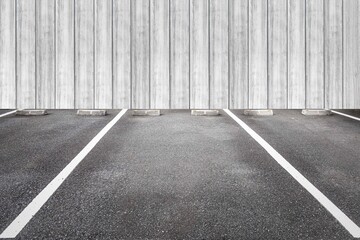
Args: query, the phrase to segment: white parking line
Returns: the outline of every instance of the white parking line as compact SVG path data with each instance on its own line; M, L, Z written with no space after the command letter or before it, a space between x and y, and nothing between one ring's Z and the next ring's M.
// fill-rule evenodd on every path
M236 116L228 109L223 110L234 120L252 137L273 157L275 161L276 161L300 184L322 205L336 218L351 235L355 238L360 238L360 228L321 192L298 171L283 157L269 144L245 123Z
M122 116L126 113L127 109L124 109L115 117L93 138L81 151L51 182L35 197L32 201L13 221L5 230L1 233L0 238L15 238L18 234L41 208L66 179L76 167L87 155L96 145L102 138L118 121Z
M0 118L3 117L13 114L17 112L17 110L13 110L13 111L8 112L1 115L0 114Z
M360 118L359 118L346 114L336 111L332 110L330 111L336 114L344 116L355 120L360 121Z

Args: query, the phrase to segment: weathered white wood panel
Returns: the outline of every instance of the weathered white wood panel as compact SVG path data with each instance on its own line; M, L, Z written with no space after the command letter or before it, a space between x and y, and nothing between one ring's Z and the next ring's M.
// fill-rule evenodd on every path
M0 3L0 108L16 108L16 80L15 73L16 75L15 60L15 45L16 41L15 36L15 16L16 18L15 9L15 0L1 0Z
M75 0L75 7L76 10L75 15L75 62L75 97L76 95L75 104L75 108L94 108L94 16L94 0Z
M95 108L112 108L112 85L113 81L112 76L112 21L113 17L112 12L112 0L96 0L95 11L96 11L95 16L96 19L95 24Z
M113 0L113 48L114 46L113 53L113 88L113 100L114 108L130 108L131 106L131 37L131 0Z
M209 0L190 0L190 107L195 109L200 108L209 108L209 18L209 5Z
M269 0L268 3L268 50L268 80L269 84L268 93L269 98L268 100L269 104L269 108L280 109L287 109L287 37L287 0Z
M306 3L307 8L306 9L306 108L315 109L320 108L324 108L324 0L307 0Z
M56 0L56 61L56 108L65 109L70 109L74 108L75 92L75 60L74 49L75 45L74 34L74 25L75 23L74 18L75 8L74 4L74 0Z
M36 104L37 108L55 108L55 0L36 0L36 46L37 44L36 53Z
M132 33L131 37L132 47L132 108L136 109L143 108L150 108L150 85L149 80L150 74L149 70L150 64L150 42L149 7L149 0L131 0L132 8Z
M170 0L170 39L170 71L171 79L170 88L171 101L170 99L171 108L180 109L185 109L189 108L189 95L190 67L189 63L190 59L190 45L189 41L190 27L190 17L189 0Z
M169 57L170 53L169 44L170 46L169 37L169 0L150 0L150 48L150 108L169 109L170 91Z
M267 78L267 11L267 0L253 0L249 2L249 107L252 108L260 108L260 109L268 107L267 100L268 89Z
M230 108L241 109L248 108L248 51L249 53L248 44L248 9L248 1L229 0L229 53L230 89Z
M229 18L228 4L229 4L228 0L209 0L210 2L210 48L209 52L210 56L210 108L228 108L229 70L229 54L228 50L229 44L229 26L228 22Z
M0 108L209 108L360 108L360 103L360 56L360 16L360 2L356 0L143 0L0 0Z
M305 0L288 0L288 67L288 108L293 109L298 109L305 108L305 40Z
M331 108L335 109L342 108L343 76L343 68L342 61L343 52L342 45L343 47L342 36L342 12L343 8L341 0L328 0L324 2L325 6L325 108Z
M36 33L35 18L36 10L35 4L35 0L18 0L17 3L17 108L36 108L36 102L35 98L36 94L36 82L35 78L36 54L35 31Z
M345 0L344 3L344 90L343 107L346 109L360 108L360 79L359 81L360 73L360 45L359 41L360 37L360 2L357 0Z

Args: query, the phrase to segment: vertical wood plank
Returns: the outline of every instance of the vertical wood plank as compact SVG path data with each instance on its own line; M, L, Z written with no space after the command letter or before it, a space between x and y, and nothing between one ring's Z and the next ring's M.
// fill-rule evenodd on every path
M132 46L132 108L136 109L143 108L150 108L150 96L149 89L150 85L149 80L150 51L149 47L150 43L149 14L149 0L131 0L132 8L132 34L131 38Z
M342 79L343 74L342 70L343 68L342 63L343 61L342 57L343 53L342 44L343 46L342 37L342 1L336 0L329 0L324 2L325 4L325 108L333 108L337 109L342 107L343 77Z
M37 108L55 108L55 0L36 0L36 45L38 46L36 49L36 99L37 103L36 104Z
M268 62L269 100L269 108L280 109L287 109L287 0L268 0L268 15L269 13L268 22L268 49Z
M190 58L190 48L189 39L190 28L189 21L190 11L189 4L190 0L170 0L170 39L170 59L171 89L171 101L170 99L171 108L180 109L185 109L189 108L189 90L190 68L189 64Z
M229 4L228 0L210 0L210 54L210 108L228 108L228 101L229 66L228 50L229 42L229 28L228 23L229 17L228 4Z
M190 108L209 108L209 37L208 0L191 0L190 5L190 96Z
M300 109L305 108L305 40L305 1L301 0L288 0L288 67L288 109Z
M360 10L360 2L357 0L345 0L344 3L344 69L344 91L343 108L348 109L356 109L360 108L360 83L359 79L360 73L360 46L359 42L360 36L360 18L359 14Z
M17 108L36 108L36 102L35 98L36 94L35 65L36 59L35 48L35 11L35 0L18 0L17 3Z
M306 3L306 72L306 108L314 109L319 108L324 108L324 0L307 0Z
M75 7L76 10L75 15L75 76L75 108L94 108L94 0L75 0Z
M114 0L113 4L113 48L113 73L114 77L113 81L113 100L114 108L130 108L131 106L131 37L131 9L130 2L133 0Z
M169 85L170 81L169 68L169 0L150 0L150 21L151 25L150 40L150 91L151 94L150 99L151 104L150 108L165 109L169 109L169 99L170 101L169 92L170 88Z
M267 80L267 0L251 0L249 7L249 108L260 108L260 109L268 107L267 100L267 91L268 87Z
M15 41L16 43L15 34L15 0L2 0L0 3L0 108L16 108L16 80L15 76L16 72L15 63Z
M229 32L229 56L230 60L229 64L230 78L230 108L235 109L241 109L248 108L248 51L249 53L248 44L248 9L249 11L248 1L229 0Z
M75 76L74 68L75 70L75 57L74 52L75 46L74 33L74 13L75 11L74 0L56 0L56 108L63 109L72 109L75 107L74 103L75 79L74 74Z
M107 109L112 108L112 51L112 0L96 0L95 11L96 11L95 36L95 108L105 108Z

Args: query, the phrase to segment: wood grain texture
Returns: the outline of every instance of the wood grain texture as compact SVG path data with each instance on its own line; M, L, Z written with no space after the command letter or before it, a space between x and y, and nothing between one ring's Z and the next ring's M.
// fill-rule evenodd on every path
M150 0L150 24L151 22L150 30L150 87L150 108L163 109L168 109L170 97L169 94L170 87L169 60L169 44L170 46L169 37L169 0Z
M229 82L230 84L230 108L235 109L243 109L248 108L248 36L248 1L229 0L229 60L230 60L229 64L230 78Z
M191 0L190 3L190 108L192 109L209 108L209 29L208 8L209 0Z
M348 109L360 109L360 83L359 79L360 73L360 46L359 42L360 36L360 18L359 14L360 10L360 2L357 0L345 0L344 3L344 89L343 108Z
M313 109L318 109L324 108L324 0L307 0L306 3L306 49L306 108Z
M35 23L35 0L18 0L17 3L17 108L36 108L36 102L35 98L36 94L35 66L36 60L36 51L35 34L36 30Z
M269 0L268 4L268 75L269 88L268 89L269 93L268 94L269 98L268 100L269 104L269 108L278 109L286 109L287 107L287 59L287 0Z
M210 53L210 101L210 108L228 108L228 95L229 83L229 53L228 49L229 45L229 22L228 24L229 17L228 4L229 4L228 0L210 0Z
M328 0L324 2L325 4L325 108L331 109L337 109L342 108L343 78L343 68L342 61L343 52L342 45L343 47L342 36L342 1L336 0Z
M190 67L189 63L190 59L190 45L189 41L190 33L190 11L189 4L190 0L170 0L170 43L170 68L171 82L170 84L171 88L170 92L171 94L170 107L174 109L189 109L189 93Z
M131 0L113 0L113 48L114 46L113 53L113 88L113 100L114 108L131 108L131 41L130 43L131 35L131 13L130 4Z
M360 108L360 43L360 2L356 0L148 0L0 0L0 108L156 108L287 108L291 109L308 108Z
M0 108L9 109L16 107L16 80L15 73L16 75L15 60L15 42L16 44L15 33L15 0L2 0L0 3Z
M75 83L75 97L76 95L75 104L75 108L94 108L94 0L75 0L75 7L76 10L75 15Z
M132 8L132 32L131 37L132 47L131 51L132 57L132 108L137 109L145 108L143 109L150 108L150 85L149 81L150 77L150 55L150 33L149 22L150 18L149 13L149 0L131 0Z
M74 104L75 78L75 60L74 49L75 45L74 36L74 15L75 9L74 0L56 0L56 61L56 108L61 109L72 109L76 106Z
M36 49L36 103L37 108L45 109L48 108L55 108L55 0L36 0L36 45L38 46Z
M305 108L305 44L305 0L288 0L288 67L288 108L293 109L300 109Z
M249 2L250 3L249 8L249 108L256 109L262 109L268 107L267 90L268 92L267 75L267 0L254 0Z
M113 9L112 4L112 0L95 0L95 12L96 10L95 19L95 86L95 108L102 108L109 109L113 107L112 100L112 85L113 81L112 76L112 21L113 17L112 12Z

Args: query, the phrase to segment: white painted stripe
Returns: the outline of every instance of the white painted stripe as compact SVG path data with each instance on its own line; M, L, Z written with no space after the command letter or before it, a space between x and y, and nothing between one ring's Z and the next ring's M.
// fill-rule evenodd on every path
M359 118L346 114L336 111L332 110L330 111L336 114L344 116L355 120L360 121L360 118Z
M15 219L2 233L0 236L0 238L15 238L17 235L40 209L60 186L76 167L87 155L96 145L102 138L117 122L122 116L126 113L127 109L124 109L114 118L93 138L81 151L54 179L35 197L32 201Z
M0 114L0 118L3 117L13 114L17 112L17 110L13 110L13 111L8 112L1 115Z
M360 238L360 228L321 192L310 182L298 171L283 157L270 145L261 137L245 123L236 116L228 109L223 110L234 120L252 137L271 155L274 159L300 184L321 204L335 217L352 236L356 238Z

